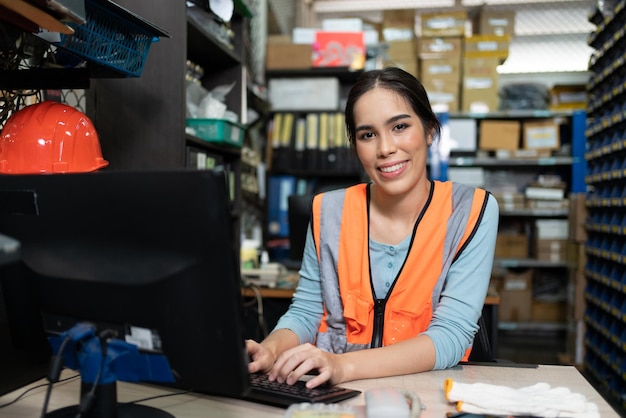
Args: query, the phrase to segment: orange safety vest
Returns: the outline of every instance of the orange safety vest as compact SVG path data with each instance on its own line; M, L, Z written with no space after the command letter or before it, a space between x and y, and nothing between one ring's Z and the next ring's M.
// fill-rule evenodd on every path
M315 345L330 352L339 353L395 343L418 335L427 329L441 294L449 268L466 244L479 224L488 199L487 191L458 183L434 181L432 185L429 197L416 223L406 260L384 300L375 300L370 276L369 253L368 184L362 184L317 195L313 200L312 215L312 228L320 270L324 307L324 313ZM469 356L469 348L464 358Z

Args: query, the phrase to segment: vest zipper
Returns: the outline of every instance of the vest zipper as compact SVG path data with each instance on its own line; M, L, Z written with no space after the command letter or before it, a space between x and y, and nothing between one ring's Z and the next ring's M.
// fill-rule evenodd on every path
M386 299L375 299L374 309L373 332L371 343L371 348L382 347L382 342L384 330L384 315L385 311Z

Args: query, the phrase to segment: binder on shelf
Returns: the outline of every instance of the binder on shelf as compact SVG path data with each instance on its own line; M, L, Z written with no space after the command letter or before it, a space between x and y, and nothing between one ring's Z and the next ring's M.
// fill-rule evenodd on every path
M317 170L318 150L319 122L319 115L316 113L310 113L306 115L307 124L306 131L305 165L302 167L308 170Z
M303 117L299 117L296 121L295 139L294 142L293 159L291 163L292 168L301 169L304 167L305 161L306 137L306 119Z
M266 156L266 162L270 169L277 169L277 165L279 157L280 150L279 149L281 144L280 139L280 134L282 125L283 115L282 113L275 113L273 116L268 135L269 139L267 148L270 152Z
M337 147L336 128L337 121L336 116L337 113L328 113L328 150L326 154L326 170L333 172L337 171L340 164Z
M317 166L317 170L326 170L328 165L327 162L329 146L328 128L329 124L329 115L327 112L319 113L319 134L318 147Z
M294 134L295 116L293 113L278 112L274 114L273 121L273 125L271 138L272 146L271 169L275 171L282 171L290 168L293 151L292 146L292 139Z
M268 182L268 194L267 198L268 210L268 227L267 229L271 237L289 237L288 207L288 197L296 192L296 180L295 176L289 175L274 175L269 177Z
M286 170L292 167L293 147L292 140L294 135L295 117L294 113L284 113L283 117L283 121L280 133L280 144L278 149L279 153L277 163L277 170Z

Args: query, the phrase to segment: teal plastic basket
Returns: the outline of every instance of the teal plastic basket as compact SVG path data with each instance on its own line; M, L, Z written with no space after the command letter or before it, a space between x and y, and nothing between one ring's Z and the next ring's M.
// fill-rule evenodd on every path
M246 126L223 119L214 119L190 118L186 120L186 124L190 133L203 140L209 142L223 143L237 147L242 147L243 143Z

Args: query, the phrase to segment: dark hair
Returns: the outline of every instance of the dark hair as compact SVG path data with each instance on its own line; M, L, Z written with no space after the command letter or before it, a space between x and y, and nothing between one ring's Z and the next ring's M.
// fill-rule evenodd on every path
M354 107L359 98L364 94L376 87L387 89L393 91L405 99L420 119L424 127L425 135L432 134L434 139L440 135L441 131L441 123L432 109L426 92L421 82L408 72L396 67L386 67L388 68L367 71L363 72L352 87L349 93L345 109L345 121L348 139L352 147L355 147L356 128L354 118Z

